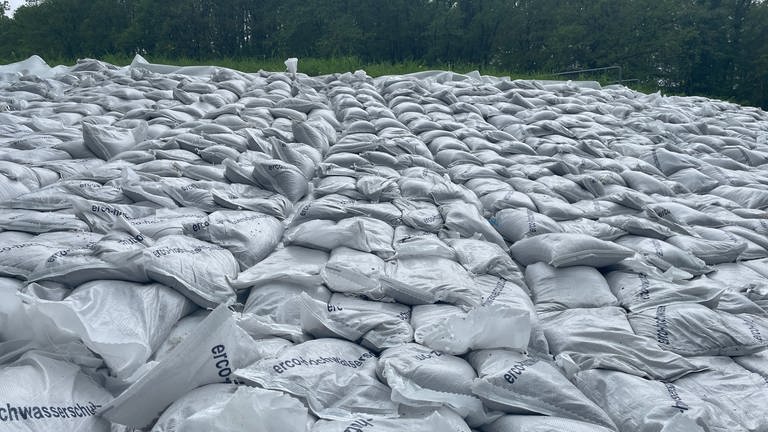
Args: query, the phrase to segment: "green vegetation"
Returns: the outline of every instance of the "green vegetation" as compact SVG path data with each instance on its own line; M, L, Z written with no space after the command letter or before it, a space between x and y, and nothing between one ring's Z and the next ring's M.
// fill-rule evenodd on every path
M127 64L136 52L153 62L177 64L216 64L243 70L283 70L285 57L300 57L300 71L312 75L363 69L373 76L439 69L527 78L551 78L555 72L620 65L629 87L675 94L702 94L768 108L768 0L293 0L173 0L162 2L151 0L44 0L38 5L19 8L13 18L0 16L0 62L6 63L38 54L51 63L71 63L78 58L99 58L117 64ZM582 77L608 83L618 79L615 69Z

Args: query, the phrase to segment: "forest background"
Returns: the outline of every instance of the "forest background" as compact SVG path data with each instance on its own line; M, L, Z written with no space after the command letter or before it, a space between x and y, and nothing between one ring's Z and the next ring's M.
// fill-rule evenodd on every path
M79 58L97 58L116 64L127 64L137 52L154 63L193 64L214 64L246 71L285 69L281 62L288 57L300 57L300 71L312 75L363 69L374 76L430 69L449 69L460 73L476 69L485 74L544 79L596 79L607 84L623 79L625 85L648 92L660 90L666 94L703 95L768 108L768 0L129 0L32 0L10 15L8 0L0 2L0 65L38 54L52 64L72 64ZM595 74L554 75L559 72L612 66Z

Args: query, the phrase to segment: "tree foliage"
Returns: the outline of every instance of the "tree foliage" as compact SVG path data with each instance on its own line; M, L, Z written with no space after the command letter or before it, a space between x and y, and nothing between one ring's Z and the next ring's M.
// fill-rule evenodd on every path
M218 58L334 57L353 56L368 62L399 62L415 60L436 65L468 63L521 73L549 73L584 68L621 66L625 76L675 93L704 94L768 107L768 0L322 0L174 0L163 2L151 0L47 0L21 7L11 19L0 12L0 59L17 60L33 54L56 58L98 57L107 54L148 54L169 58L213 59ZM0 9L8 2L0 0Z

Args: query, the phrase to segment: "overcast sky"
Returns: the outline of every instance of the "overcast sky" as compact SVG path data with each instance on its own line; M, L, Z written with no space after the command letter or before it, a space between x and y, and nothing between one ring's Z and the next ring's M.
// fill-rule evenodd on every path
M10 0L11 10L11 16L14 10L24 3L24 0Z

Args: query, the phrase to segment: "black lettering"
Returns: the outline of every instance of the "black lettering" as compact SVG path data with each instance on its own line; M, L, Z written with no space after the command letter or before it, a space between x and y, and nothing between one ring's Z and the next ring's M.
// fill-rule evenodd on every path
M42 411L40 407L34 407L32 411L35 419L42 419L44 416Z
M32 415L32 410L28 407L18 407L19 413L23 421L24 420L25 420Z

